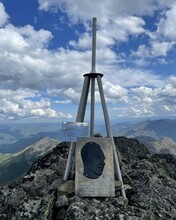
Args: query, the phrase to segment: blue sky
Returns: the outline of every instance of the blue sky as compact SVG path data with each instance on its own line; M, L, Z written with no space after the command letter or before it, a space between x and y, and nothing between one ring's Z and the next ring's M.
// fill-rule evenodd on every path
M76 116L83 83L83 74L91 71L91 23L93 17L97 17L97 62L96 71L104 74L103 81L104 91L111 120L139 119L144 118L174 118L176 114L176 77L175 73L176 65L176 0L138 0L134 1L126 0L103 0L99 1L83 0L3 0L0 4L0 97L0 121L17 120L21 121L25 120L49 120L58 121L65 120L74 121ZM101 119L102 115L99 94L96 88L96 119Z

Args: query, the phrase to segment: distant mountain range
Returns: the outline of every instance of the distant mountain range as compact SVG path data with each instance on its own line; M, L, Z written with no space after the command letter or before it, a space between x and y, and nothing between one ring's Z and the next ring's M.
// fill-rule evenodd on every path
M11 183L21 176L25 176L24 175L28 170L32 164L51 150L59 144L59 141L51 139L47 137L45 137L26 147L22 150L16 153L8 153L4 154L0 153L0 185L4 185L10 183Z
M6 144L4 144L0 145L0 153L14 153L19 151L23 149L29 145L30 145L41 139L41 138L48 137L50 138L59 140L59 132L40 132L34 135L32 135L28 137L23 138L12 143Z
M33 144L34 143L40 139L39 137L33 136L32 137L24 138L21 139L13 143L8 144L4 144L0 145L0 153L4 153L2 154L9 153L15 153L20 151L29 145Z
M140 137L149 137L154 139L157 140L161 139L163 137L168 137L175 141L176 141L176 120L164 119L160 119L162 120L149 120L138 123L133 125L127 124L116 124L112 127L114 135L120 136L133 137L133 138Z
M171 154L176 157L176 120L164 119L160 119L162 120L149 120L145 121L132 125L126 123L122 124L115 124L113 127L114 134L118 136L124 136L137 139L147 147L151 153L151 154L162 153L167 154Z
M11 123L13 124L7 123L5 124L1 123L0 126L0 146L5 145L3 144L8 144L8 145L18 141L22 139L30 138L35 136L40 138L49 136L48 137L60 139L60 135L61 123L57 122L59 123Z

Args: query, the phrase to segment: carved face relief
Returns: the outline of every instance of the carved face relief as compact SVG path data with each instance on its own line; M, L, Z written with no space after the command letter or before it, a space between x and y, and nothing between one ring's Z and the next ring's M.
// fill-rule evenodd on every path
M81 155L84 166L84 171L83 175L88 178L92 179L96 179L100 177L102 175L105 164L105 156L100 146L100 145L95 142L87 142L83 147L81 150Z

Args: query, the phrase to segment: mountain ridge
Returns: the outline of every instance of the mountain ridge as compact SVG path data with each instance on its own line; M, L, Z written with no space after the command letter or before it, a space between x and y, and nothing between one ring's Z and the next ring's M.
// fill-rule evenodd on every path
M5 154L4 157L6 158L3 158L3 154L0 155L0 185L4 185L10 183L11 183L17 179L25 174L33 163L51 150L59 144L59 141L53 140L47 137L40 139L36 142L28 146L20 151L13 154Z
M176 156L176 142L172 140L173 139L166 137L164 137L158 140L152 141L147 141L147 143L144 139L144 141L141 141L150 151L152 154L161 153L166 154L170 154L174 156L175 158Z

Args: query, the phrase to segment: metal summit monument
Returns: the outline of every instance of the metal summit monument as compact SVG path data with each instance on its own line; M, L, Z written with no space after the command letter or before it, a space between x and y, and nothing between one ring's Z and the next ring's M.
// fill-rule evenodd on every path
M97 19L93 17L92 34L92 65L91 72L84 74L84 82L81 96L78 110L76 119L76 123L79 122L79 123L84 122L84 120L89 90L90 89L91 96L90 105L90 137L77 137L77 142L71 142L70 148L64 175L63 179L66 181L68 180L71 170L75 169L75 195L82 197L115 197L115 177L121 182L121 194L125 199L126 197L120 167L112 132L108 113L103 89L102 81L103 73L96 73L96 25ZM94 137L94 124L95 102L95 83L97 82L103 111L107 134L107 138L98 137Z

